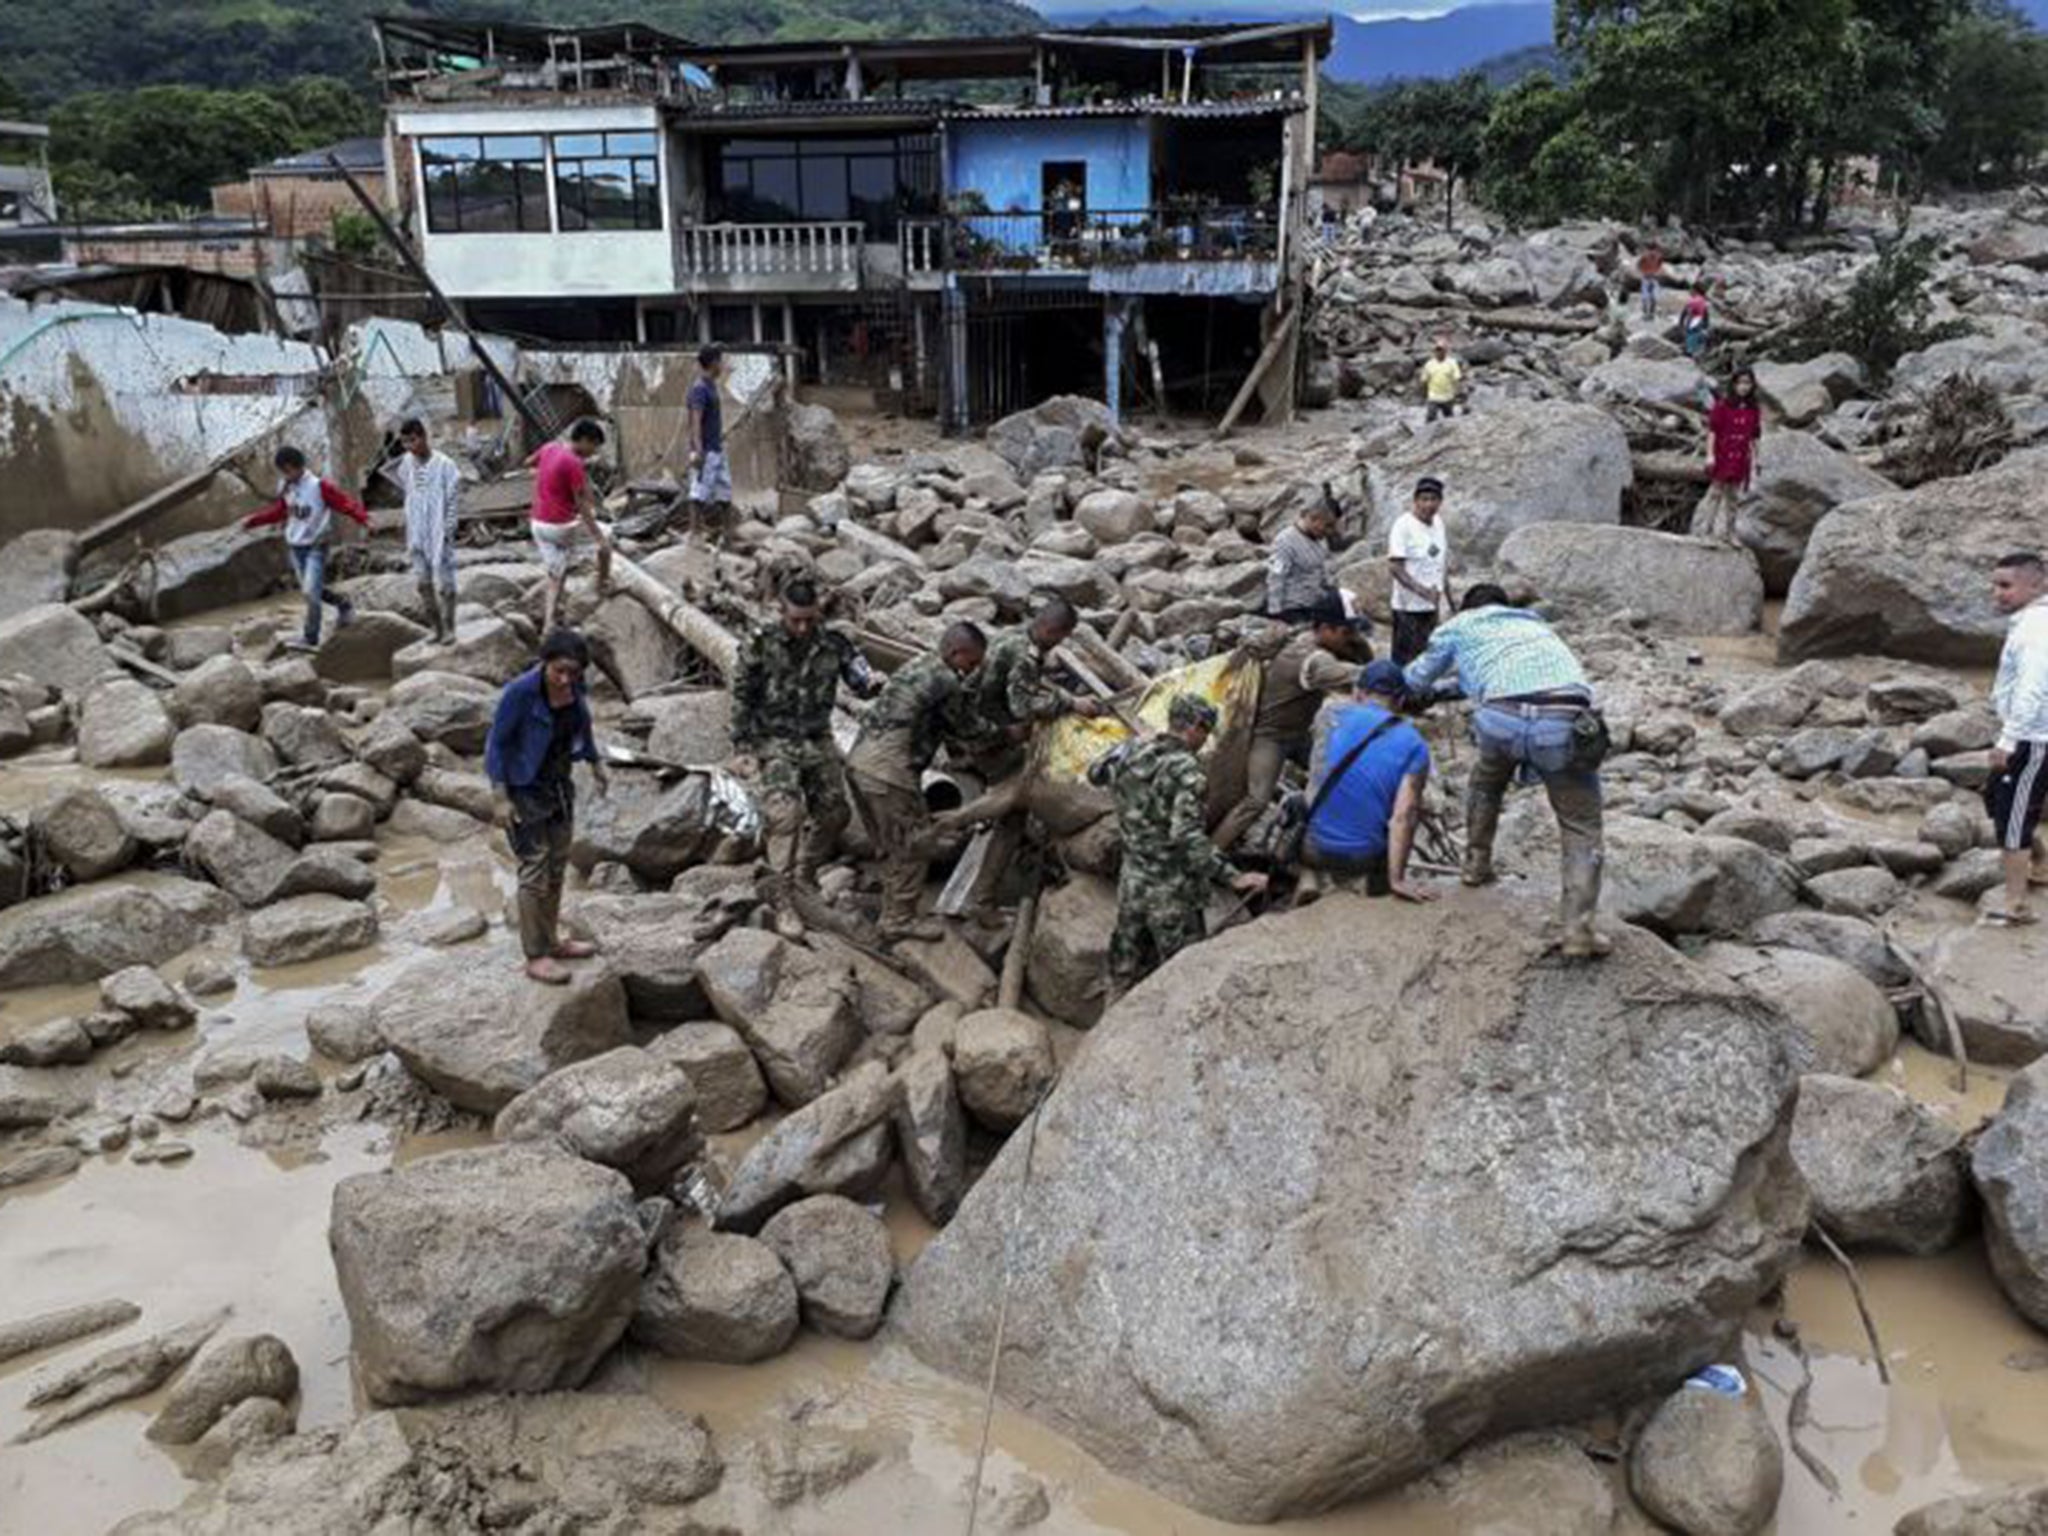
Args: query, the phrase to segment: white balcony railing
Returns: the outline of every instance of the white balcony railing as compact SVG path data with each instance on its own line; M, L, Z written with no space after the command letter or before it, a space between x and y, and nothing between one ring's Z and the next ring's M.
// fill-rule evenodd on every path
M860 270L863 227L859 222L697 224L682 229L684 272L695 277L738 277L857 276Z
M939 219L906 219L899 221L899 250L902 273L907 276L929 275L940 271L944 265L944 222Z

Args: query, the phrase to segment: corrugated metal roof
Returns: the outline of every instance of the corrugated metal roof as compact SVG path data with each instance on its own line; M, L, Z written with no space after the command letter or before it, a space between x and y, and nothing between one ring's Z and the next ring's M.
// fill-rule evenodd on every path
M305 174L332 173L327 156L334 155L350 170L382 170L384 163L384 142L381 137L368 136L348 139L273 160L258 169L256 174Z
M1299 100L1261 100L1253 101L1175 103L1160 101L1040 107L952 107L939 114L949 119L992 120L1151 116L1182 118L1248 118L1285 115L1301 109L1306 104Z

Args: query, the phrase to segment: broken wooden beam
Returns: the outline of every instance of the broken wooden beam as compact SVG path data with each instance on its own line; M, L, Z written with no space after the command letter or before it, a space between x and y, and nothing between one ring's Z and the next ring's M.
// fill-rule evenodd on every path
M739 642L736 636L716 619L666 587L613 548L610 564L612 581L619 591L635 599L667 628L718 671L729 683L737 670Z
M1298 303L1283 315L1215 430L1214 436L1219 439L1229 433L1261 384L1266 373L1286 348L1299 325L1302 305Z
M1633 472L1636 480L1668 484L1693 484L1706 485L1710 479L1708 465L1696 455L1678 454L1635 453L1632 457Z

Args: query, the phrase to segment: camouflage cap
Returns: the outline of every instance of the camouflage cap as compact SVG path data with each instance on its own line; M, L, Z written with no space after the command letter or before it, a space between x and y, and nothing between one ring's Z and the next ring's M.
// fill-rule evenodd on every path
M1216 730L1219 720L1218 711L1213 704L1195 694L1182 694L1175 697L1170 704L1168 718L1170 727L1177 731L1199 726L1210 731Z

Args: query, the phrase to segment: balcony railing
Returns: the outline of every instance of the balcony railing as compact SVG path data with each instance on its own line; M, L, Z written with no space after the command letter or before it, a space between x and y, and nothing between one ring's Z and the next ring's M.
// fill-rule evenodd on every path
M968 272L1083 270L1148 262L1207 262L1274 259L1278 252L1278 211L1269 207L1210 207L1197 209L1086 210L951 215L947 220L942 252L953 270Z
M861 269L863 224L856 222L714 224L685 226L682 231L684 272L693 277L857 277Z

